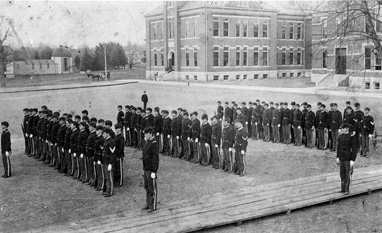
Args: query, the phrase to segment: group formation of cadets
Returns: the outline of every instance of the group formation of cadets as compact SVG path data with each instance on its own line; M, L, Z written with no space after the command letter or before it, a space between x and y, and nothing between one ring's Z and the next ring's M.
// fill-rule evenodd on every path
M36 108L31 109L25 108L23 126L25 142L25 152L29 157L33 157L43 162L66 176L71 176L76 179L93 187L98 191L103 191L104 197L109 197L113 195L113 188L122 186L123 179L124 137L122 134L123 125L119 123L114 125L115 133L112 129L112 121L93 118L89 119L87 110L82 111L82 117L78 115L74 117L70 114L64 113L61 117L59 112L50 111L46 106L42 106L40 111Z
M223 115L225 119L236 120L241 122L250 137L255 140L261 139L267 142L291 144L297 146L306 145L304 146L311 149L315 146L320 150L329 149L336 152L338 145L339 130L342 123L347 123L350 127L349 131L351 135L355 137L358 151L362 157L369 157L369 144L374 132L374 121L373 117L369 115L370 108L366 107L363 112L359 103L354 103L355 111L348 100L346 103L346 107L343 114L338 110L338 106L335 102L330 104L330 109L327 109L325 104L321 103L317 103L317 111L314 113L311 105L305 102L301 105L291 102L291 108L288 108L288 102L275 103L271 102L267 103L256 99L256 102L249 102L248 109L243 101L240 107L233 101L230 106L226 101L223 109L219 100L217 109L218 115Z
M248 135L243 123L238 120L234 122L232 119L222 119L223 114L215 114L210 120L207 114L203 114L200 121L198 117L198 112L189 113L185 109L179 108L171 111L165 110L161 110L157 107L153 110L150 108L144 109L137 107L126 105L124 115L121 110L118 116L118 120L124 118L126 145L134 148L141 149L145 140L142 133L145 128L152 127L154 130L156 140L159 144L159 152L165 156L169 156L185 160L191 163L200 164L206 166L211 165L216 169L222 169L228 172L232 172L243 177L245 173L245 157ZM222 147L223 153L220 152Z

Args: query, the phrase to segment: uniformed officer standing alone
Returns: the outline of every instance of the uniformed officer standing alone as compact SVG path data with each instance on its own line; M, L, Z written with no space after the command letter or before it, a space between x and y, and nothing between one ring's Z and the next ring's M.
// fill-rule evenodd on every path
M144 179L144 185L146 192L146 204L143 209L149 212L153 212L156 208L157 204L157 184L156 184L158 165L159 167L159 147L157 142L155 139L155 132L153 127L148 127L144 129L145 138L146 142L144 146L142 151L143 157L142 156L144 175L143 173Z

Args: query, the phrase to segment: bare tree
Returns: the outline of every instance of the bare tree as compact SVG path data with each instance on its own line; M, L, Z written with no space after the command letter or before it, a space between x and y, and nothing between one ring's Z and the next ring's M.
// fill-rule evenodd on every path
M12 23L10 19L5 17L6 16L0 16L0 87L6 87L5 72L4 74L5 68L5 63L7 55L7 52L5 48L4 43L11 35L12 31L11 23Z

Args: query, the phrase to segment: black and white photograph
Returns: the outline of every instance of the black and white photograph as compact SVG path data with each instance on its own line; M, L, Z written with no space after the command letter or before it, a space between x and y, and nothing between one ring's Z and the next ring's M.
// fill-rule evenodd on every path
M44 0L0 0L0 122L1 128L0 233L84 233L88 232L159 233L197 232L213 233L382 233L382 118L382 36L382 0L302 0L220 1Z

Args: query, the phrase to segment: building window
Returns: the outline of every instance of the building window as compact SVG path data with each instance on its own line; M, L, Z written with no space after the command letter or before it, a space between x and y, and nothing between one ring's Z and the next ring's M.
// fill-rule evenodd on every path
M219 49L218 47L214 47L213 50L213 66L219 66Z
M42 69L42 63L39 63L40 69Z
M259 78L259 74L254 74L254 79L258 79Z
M254 32L253 36L257 38L258 36L259 38L259 21L254 21L254 26L253 30L254 28Z
M219 75L214 75L213 78L214 81L219 80Z
M284 24L282 24L281 33L281 39L286 39L286 25Z
M297 57L296 62L297 65L301 65L301 61L302 55L301 54L301 50L299 49L297 53Z
M197 23L197 19L195 16L193 26L193 36L195 39L196 35L196 29L198 24Z
M370 89L370 82L366 82L365 85L365 89Z
M323 50L322 60L322 64L323 68L327 68L327 50Z
M157 54L155 49L154 52L154 66L157 66Z
M248 23L244 21L243 24L243 30L242 35L243 37L247 37L247 32L248 28L247 27Z
M185 63L187 67L190 66L189 51L189 50L187 47L185 50Z
M197 76L195 74L194 76L194 80L197 80Z
M213 36L219 36L219 18L213 18Z
M236 47L236 66L240 66L240 47Z
M162 23L158 23L157 26L156 32L157 34L158 40L162 40Z
M369 47L365 47L365 69L371 69L371 49Z
M381 56L380 56L377 54L375 54L375 70L382 70L381 67L382 63L381 65L382 62L381 61Z
M152 30L151 28L152 32L152 40L156 40L156 30L155 23L152 23L151 26Z
M264 79L268 78L268 74L263 74L263 79Z
M164 66L164 53L162 48L161 51L161 66Z
M241 23L242 22L238 21L236 23L236 37L240 37Z
M297 75L297 77L301 77L301 72L298 72Z
M189 80L189 75L187 75L185 76L186 80Z
M224 80L228 80L229 79L229 75L224 75L223 78Z
M20 68L19 64L16 64L17 69L21 69ZM48 65L49 65L49 64L48 63Z
M240 80L240 75L236 75L236 80Z
M243 50L243 66L247 66L247 47L244 47Z
M292 65L294 64L293 58L294 60L294 55L293 48L291 48L289 52L289 64Z
M290 78L293 78L294 77L294 73L290 73Z
M246 80L247 79L247 75L243 75L243 80Z
M296 40L302 40L302 24L300 23L298 24L297 25L297 35Z
M253 60L254 58L253 62L254 61L253 65L255 66L259 66L259 51L258 51L259 49L260 48L256 47L254 49Z
M189 19L186 19L184 20L185 24L185 29L184 27L185 32L184 35L185 33L185 38L189 38L189 22L190 24Z
M294 24L292 23L290 23L289 35L289 39L293 40L294 36Z
M194 66L197 67L198 65L197 52L197 48L194 48Z
M322 38L327 38L327 19L323 19L322 22Z
M263 66L268 66L268 48L263 48Z
M34 63L32 63L32 69L34 69Z
M223 56L223 66L229 66L229 47L224 47Z
M224 37L228 37L229 35L229 23L228 18L225 18L223 22L223 35Z
M263 29L262 27L263 37L266 38L268 37L268 21L264 20L262 24Z
M286 63L286 52L287 51L283 50L281 56L281 65L285 65Z
M380 89L380 83L375 83L375 89Z

